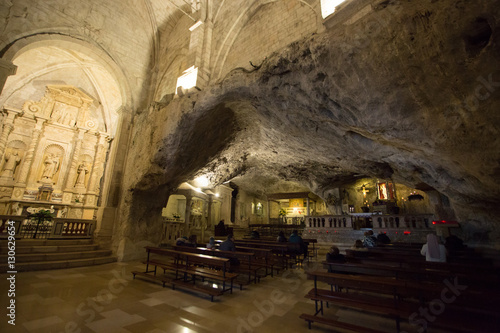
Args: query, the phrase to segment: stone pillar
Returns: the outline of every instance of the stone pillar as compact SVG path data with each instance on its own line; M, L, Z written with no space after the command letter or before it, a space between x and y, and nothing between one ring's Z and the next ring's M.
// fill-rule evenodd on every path
M310 214L310 201L309 197L306 198L307 206L307 211L306 213L308 217Z
M270 202L271 201L267 200L267 206L266 204L267 214L267 224L270 224Z
M4 59L0 58L0 94L2 91L8 76L13 75L15 74L17 70L17 66L16 66L12 63Z
M3 125L3 129L1 134L0 137L0 152L1 156L3 156L5 152L6 145L8 141L8 138L11 132L13 131L14 127L14 123L15 117L21 112L19 111L9 109L5 109L6 117L4 117Z
M185 217L184 232L184 236L188 236L187 233L189 232L190 224L191 210L192 196L190 195L186 195L186 200Z
M212 212L213 196L212 194L208 194L208 204L207 213L208 217L207 220L207 226L211 228L214 225L212 219Z
M33 159L33 157L40 140L40 136L42 132L43 125L47 119L40 118L36 118L36 123L35 127L32 132L32 138L24 159L24 163L21 169L19 179L19 183L26 183L31 166Z
M97 193L98 182L97 184L98 177L102 176L103 172L105 155L109 146L109 144L106 148L106 139L109 137L104 133L100 133L98 141L96 148L96 153L89 183L87 188L90 192Z
M78 161L80 156L80 152L84 137L85 130L80 128L77 133L76 137L75 138L75 143L73 152L73 156L71 161L70 168L68 176L66 180L65 191L70 191L74 186L74 181L76 170L78 166Z
M232 195L233 189L229 187L224 185L220 185L219 187L221 204L220 214L220 218L225 220L227 225L227 223L231 223L231 207Z

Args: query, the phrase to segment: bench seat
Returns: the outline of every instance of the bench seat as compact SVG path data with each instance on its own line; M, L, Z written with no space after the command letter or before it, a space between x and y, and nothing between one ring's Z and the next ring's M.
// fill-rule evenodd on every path
M339 321L335 319L318 316L307 314L302 314L298 317L307 321L310 330L312 322L315 322L330 326L358 333L388 333L386 332L372 329L361 326L348 323Z

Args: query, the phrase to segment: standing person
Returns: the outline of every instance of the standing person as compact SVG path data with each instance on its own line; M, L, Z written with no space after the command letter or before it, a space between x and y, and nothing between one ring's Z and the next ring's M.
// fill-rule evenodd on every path
M439 243L438 237L434 234L427 234L427 243L424 244L421 249L421 254L426 257L426 261L433 262L446 262L446 257L447 253L444 245Z
M215 227L215 236L222 236L226 235L226 231L224 221L224 219L221 219L217 225Z

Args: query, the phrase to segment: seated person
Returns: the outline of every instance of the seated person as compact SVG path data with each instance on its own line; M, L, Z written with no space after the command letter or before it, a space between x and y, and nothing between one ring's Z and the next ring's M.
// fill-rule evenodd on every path
M434 234L427 234L427 243L424 244L421 249L421 254L426 257L426 261L433 262L446 262L446 257L447 253L446 249L444 245L439 243L438 237Z
M327 262L338 263L345 263L346 261L345 256L339 253L339 248L336 246L331 246L330 250L329 251L326 255L326 260Z
M260 235L258 231L257 230L253 230L251 233L251 239L259 239L260 237Z
M220 244L219 249L221 251L231 251L235 252L236 248L234 242L234 237L231 233L230 235L228 235L226 240ZM238 258L232 257L228 257L230 260L230 265L232 266L236 266L240 264Z
M463 240L462 240L455 235L451 235L446 238L445 243L445 247L450 255L452 256L456 254L458 252L457 251L465 249L467 246L463 244Z
M283 231L280 231L277 238L277 242L287 242L287 240L285 236Z
M188 243L185 245L193 247L197 247L197 236L195 235L191 235L188 240Z
M236 251L236 248L234 242L234 237L231 233L230 235L228 235L226 240L221 243L219 247L219 250L224 251Z
M206 246L207 249L215 249L216 247L215 241L214 237L210 237L209 239L209 243Z
M330 250L329 251L326 255L326 261L330 263L345 263L346 261L345 256L339 253L339 248L336 246L331 246ZM343 273L341 272L335 271L334 266L330 265L328 265L328 272L335 273Z
M351 248L352 250L359 251L367 251L367 247L366 249L363 245L363 243L360 239L356 240L354 244Z
M293 230L288 240L289 243L294 244L298 244L298 249L296 250L296 254L303 254L305 258L307 255L307 247L303 240L301 236L298 235L298 231L297 230Z
M185 236L181 237L180 237L176 239L176 241L175 245L178 246L186 246L188 242L188 238Z
M372 248L376 246L376 242L374 240L371 236L369 232L368 231L364 233L363 246L366 248Z
M379 234L377 236L377 244L390 244L390 239L385 233L379 232Z

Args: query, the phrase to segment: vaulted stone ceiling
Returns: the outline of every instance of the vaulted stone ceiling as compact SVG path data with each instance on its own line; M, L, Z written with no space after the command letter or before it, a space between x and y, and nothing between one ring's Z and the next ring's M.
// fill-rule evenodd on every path
M256 192L277 189L280 182L287 181L310 189L320 196L330 189L361 177L380 177L427 190L434 189L449 197L460 221L479 222L483 228L493 228L489 223L498 222L500 188L498 182L500 174L499 115L498 29L499 1L473 3L452 0L437 2L431 0L415 2L381 2L373 13L346 27L339 27L294 44L271 56L255 71L234 70L217 84L162 105L158 104L136 118L126 182L131 191L127 200L134 217L144 222L152 217L146 212L165 203L160 200L182 182L201 174L206 174L214 185L231 179ZM384 28L372 29L367 24L376 15L385 15Z

